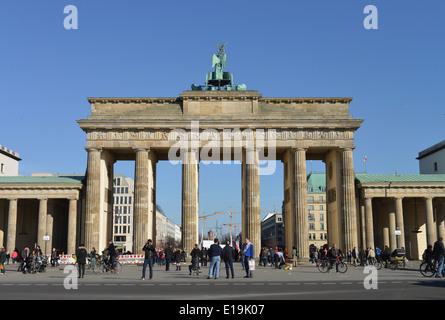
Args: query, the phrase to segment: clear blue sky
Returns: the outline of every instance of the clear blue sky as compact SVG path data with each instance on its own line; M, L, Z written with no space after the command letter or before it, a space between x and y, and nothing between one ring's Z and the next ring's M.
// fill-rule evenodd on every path
M20 174L29 176L32 172L71 173L84 173L86 166L86 136L74 120L86 118L91 111L86 97L108 97L175 96L190 88L191 83L203 83L206 72L210 71L211 56L217 49L216 42L229 42L226 51L228 56L227 69L234 73L236 83L246 83L248 89L257 90L264 96L315 97L354 97L349 109L352 116L366 120L355 136L354 164L356 171L364 171L364 155L368 156L367 173L418 174L417 152L444 140L445 68L444 16L445 4L442 0L420 1L355 0L283 1L246 0L242 1L162 1L132 0L126 1L48 0L42 1L18 0L0 2L0 143L21 154ZM240 210L241 202L240 166L200 166L200 211ZM172 221L180 223L181 181L181 167L160 163L158 167L157 200ZM280 162L275 175L261 178L261 203L264 211L281 206L283 188ZM364 30L364 6L374 4L379 10L379 30ZM79 30L65 30L63 8L68 5L76 5L79 16ZM117 163L116 172L132 175L133 164ZM318 171L325 171L320 161L307 165Z

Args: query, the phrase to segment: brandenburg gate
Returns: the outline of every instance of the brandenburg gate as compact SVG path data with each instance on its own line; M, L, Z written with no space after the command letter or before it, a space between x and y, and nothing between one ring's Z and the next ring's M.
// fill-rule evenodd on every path
M81 129L87 133L86 150L88 154L86 189L86 210L82 234L87 248L104 249L112 234L113 176L113 164L119 160L135 160L134 231L134 253L139 253L148 238L155 240L156 166L158 161L180 161L182 165L182 240L185 251L190 253L194 244L199 242L199 161L240 161L242 165L241 175L242 189L242 233L243 241L247 236L254 245L255 255L259 254L261 239L260 174L271 174L260 165L265 159L269 164L280 159L284 164L285 245L290 250L294 245L302 257L309 257L309 251L306 160L322 160L326 164L327 182L328 243L335 243L341 248L358 247L358 224L353 167L354 133L360 126L363 120L353 118L349 113L350 98L291 98L263 97L258 91L246 90L244 85L234 85L231 73L221 71L225 64L225 54L221 45L218 54L213 56L212 61L215 71L208 74L205 86L192 85L192 90L184 92L177 97L114 98L88 98L92 112L86 119L78 120Z

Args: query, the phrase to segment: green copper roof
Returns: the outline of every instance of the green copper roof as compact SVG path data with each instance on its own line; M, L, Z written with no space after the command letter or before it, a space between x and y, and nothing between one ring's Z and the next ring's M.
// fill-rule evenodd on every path
M445 174L428 174L406 175L372 174L356 174L356 179L361 183L385 183L394 182L392 183L401 182L445 182Z
M84 176L5 176L0 178L0 184L80 184L84 178Z
M313 193L323 193L325 192L326 184L326 174L324 173L311 173L307 175L307 180L308 194Z

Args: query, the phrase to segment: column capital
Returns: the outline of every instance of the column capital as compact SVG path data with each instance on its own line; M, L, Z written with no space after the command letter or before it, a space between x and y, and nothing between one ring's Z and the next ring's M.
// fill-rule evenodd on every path
M243 149L245 149L246 153L247 151L252 152L259 152L261 149L261 147L259 147L255 145L256 146L244 146Z
M306 152L308 149L309 148L301 147L291 147L291 149L293 152L302 151Z
M350 151L353 152L356 147L354 146L352 147L348 147L340 148L341 153L342 152L346 152Z
M151 148L149 147L134 147L132 148L136 153L141 152L150 152L151 150Z
M94 151L101 152L102 150L102 148L100 147L85 147L85 149L87 152Z

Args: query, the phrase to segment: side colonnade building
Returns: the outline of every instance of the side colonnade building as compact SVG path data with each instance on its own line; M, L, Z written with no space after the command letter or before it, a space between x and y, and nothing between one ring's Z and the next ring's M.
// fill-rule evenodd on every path
M7 251L22 250L25 246L29 246L31 250L38 244L44 254L50 254L53 247L58 248L60 253L64 252L71 254L75 253L80 233L82 213L82 192L84 176L6 176L0 178L0 246L4 246Z
M392 251L397 248L405 248L408 257L412 259L421 259L424 251L428 245L433 245L439 236L445 239L445 174L395 175L378 175L356 174L357 198L357 210L360 214L361 243L363 248L378 247L382 249L387 245Z

